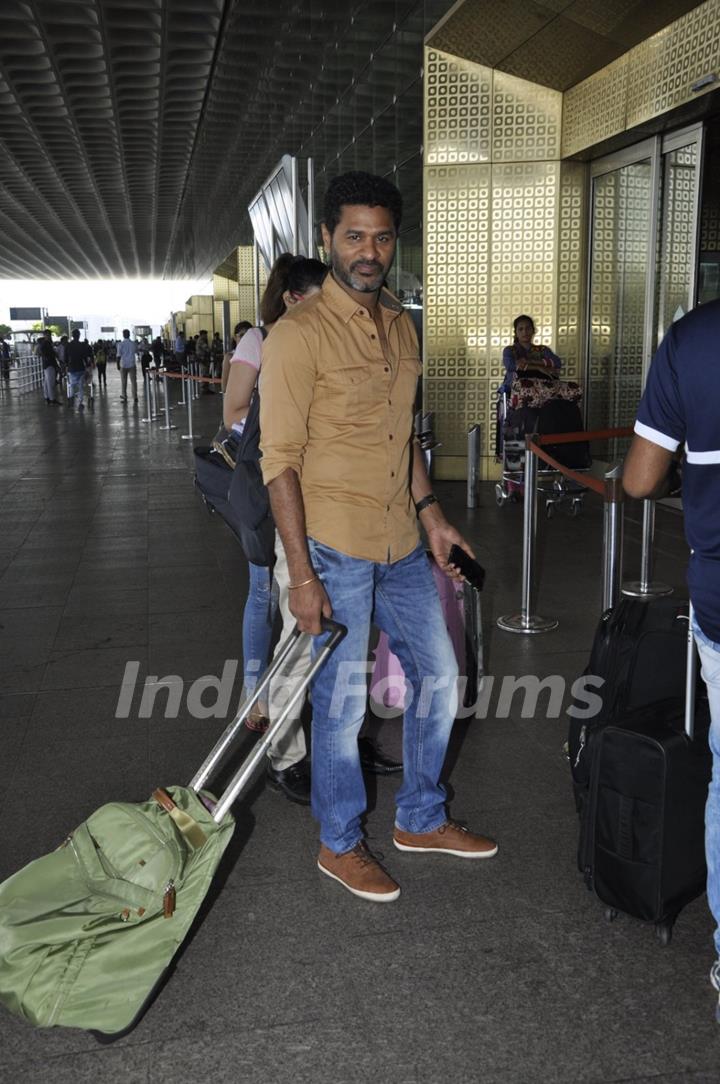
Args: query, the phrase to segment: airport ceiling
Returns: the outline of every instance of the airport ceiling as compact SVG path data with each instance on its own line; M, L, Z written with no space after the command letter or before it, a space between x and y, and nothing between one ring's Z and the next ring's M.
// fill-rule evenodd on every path
M376 160L392 165L399 146L420 148L422 137L421 97L396 93L419 84L424 36L446 15L445 31L439 30L438 47L462 46L468 18L496 65L522 75L522 49L542 30L546 48L562 49L563 37L576 15L588 33L599 30L594 61L589 37L583 60L592 71L696 4L681 0L643 0L643 4L618 0L468 0L458 5L449 0L150 0L0 0L0 278L176 277L208 274L237 243L250 241L247 204L283 153L313 154L321 170L331 170L344 136L366 127L380 102L387 118L397 98L405 110L375 132ZM538 79L537 55L529 50L527 78ZM607 33L610 25L622 26L622 35ZM387 133L387 157L383 158L383 130Z

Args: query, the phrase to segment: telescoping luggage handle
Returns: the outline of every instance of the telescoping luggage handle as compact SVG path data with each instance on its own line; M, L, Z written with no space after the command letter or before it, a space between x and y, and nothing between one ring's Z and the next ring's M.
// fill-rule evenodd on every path
M685 730L688 737L692 740L694 736L695 706L697 659L695 640L693 630L694 610L691 602L689 601L687 639L686 683L685 690Z
M291 694L282 711L272 723L233 777L211 814L216 823L220 823L262 762L275 736L300 700L315 675L347 633L347 627L330 619L323 617L321 623L323 633L330 634L297 688ZM271 665L266 671L250 697L241 705L237 717L226 729L190 782L189 787L197 792L205 785L223 759L250 711L279 672L303 636L308 637L310 633L302 633L297 626L279 648Z

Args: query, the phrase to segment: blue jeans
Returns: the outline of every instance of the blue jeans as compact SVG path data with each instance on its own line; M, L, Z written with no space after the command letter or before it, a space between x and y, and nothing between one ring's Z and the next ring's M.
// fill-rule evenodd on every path
M427 557L421 544L409 555L391 565L353 558L308 538L312 563L330 598L334 618L348 627L348 634L312 682L312 811L320 826L320 841L336 854L351 850L362 838L361 819L366 807L366 795L360 763L357 739L366 712L369 632L372 621L388 635L390 649L399 657L409 687L406 694L403 736L404 776L396 798L396 826L412 833L431 832L446 821L445 790L439 781L456 712L458 668ZM315 654L325 637L317 637L313 647Z
M707 687L711 719L709 740L713 758L712 776L709 788L705 819L706 831L706 855L708 871L707 884L708 903L716 923L714 938L717 953L720 958L720 644L712 641L703 634L695 620L693 628L702 666L702 675Z
M245 694L249 695L254 690L259 678L267 667L274 619L277 606L277 593L270 568L249 563L249 590L243 614L242 632L243 648L243 669Z
M85 371L79 372L71 371L68 373L69 381L69 394L72 398L78 395L79 406L83 404L83 399L85 380Z

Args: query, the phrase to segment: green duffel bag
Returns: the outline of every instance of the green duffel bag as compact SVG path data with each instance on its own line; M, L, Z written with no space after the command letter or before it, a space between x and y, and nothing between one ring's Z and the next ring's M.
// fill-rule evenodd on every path
M276 718L232 778L219 800L202 789L218 768L240 734L246 735L244 719L292 654L300 634L297 627L275 654L272 664L187 786L156 790L148 802L137 804L111 802L99 808L54 851L29 864L0 885L0 1003L34 1025L77 1027L116 1037L138 1022L196 916L235 827L230 809L263 763L271 743L330 653L346 634L344 625L322 618L323 631L331 633L313 659L309 669Z
M39 1026L63 1025L114 1034L129 1028L151 995L193 922L234 829L233 815L227 812L218 825L194 790L173 786L143 804L109 803L98 809L53 852L32 862L0 885L0 1000L12 1012Z

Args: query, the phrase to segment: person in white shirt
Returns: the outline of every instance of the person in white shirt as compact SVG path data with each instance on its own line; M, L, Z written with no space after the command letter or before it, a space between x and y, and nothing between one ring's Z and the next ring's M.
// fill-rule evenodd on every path
M136 367L136 345L130 338L130 333L129 329L123 329L123 337L118 346L118 364L121 374L121 402L127 402L127 381L129 372L131 378L134 402L138 402Z

